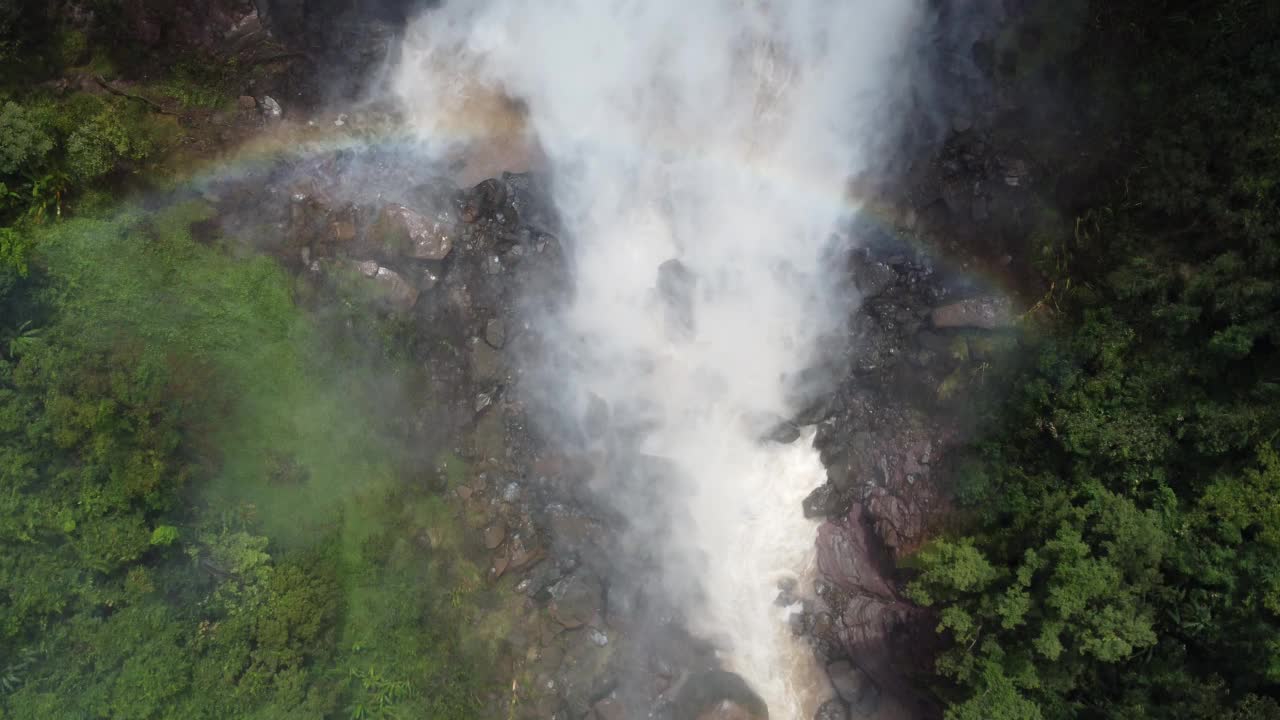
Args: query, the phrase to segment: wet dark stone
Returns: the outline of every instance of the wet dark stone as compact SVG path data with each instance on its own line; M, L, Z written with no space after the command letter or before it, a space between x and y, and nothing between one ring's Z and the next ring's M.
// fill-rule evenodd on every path
M801 502L805 518L816 518L842 515L847 508L848 501L841 498L840 493L829 483L825 483L814 490Z
M474 223L482 219L491 218L500 212L507 199L506 185L499 180L491 178L483 181L470 189L459 193L456 203L460 218L467 223ZM513 217L509 219L514 222L517 218Z
M747 719L754 718L760 720L768 717L768 711L764 703L738 674L720 670L712 670L691 675L680 690L673 707L673 720L701 720L707 717L716 717L708 714L726 701L737 706L749 714L738 716Z

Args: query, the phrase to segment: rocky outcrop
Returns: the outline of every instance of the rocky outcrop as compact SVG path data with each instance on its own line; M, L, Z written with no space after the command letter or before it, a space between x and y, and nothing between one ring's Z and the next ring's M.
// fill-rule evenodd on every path
M981 296L950 303L933 309L930 314L933 325L938 328L977 328L989 330L1007 328L1011 326L1014 320L1011 301L1005 296Z
M792 623L798 633L810 637L837 694L819 712L818 717L916 718L938 715L938 709L908 679L931 671L936 619L904 598L900 589L909 576L898 569L897 562L927 542L949 510L950 458L973 428L965 398L980 387L981 364L991 359L992 338L1014 329L1013 303L965 270L965 263L941 263L939 249L901 241L937 232L937 221L963 209L967 228L989 220L989 208L972 216L976 202L956 169L938 179L942 203L931 197L897 217L897 235L885 234L880 227L863 227L862 246L849 257L848 276L861 301L851 313L844 344L817 375L834 378L835 391L816 401L794 423L818 425L814 442L827 468L828 481L806 497L802 509L807 516L825 518L817 533L817 596ZM1027 181L1020 164L1010 163L1007 176L1019 184Z
M817 565L819 573L828 582L848 592L856 592L890 600L896 595L886 576L889 570L885 564L885 558L881 557L870 529L863 521L862 506L854 504L845 518L826 522L819 528L817 540Z
M392 203L382 206L373 230L382 246L389 252L416 260L440 261L447 257L453 246L453 223L447 212L441 212L431 219L402 205Z

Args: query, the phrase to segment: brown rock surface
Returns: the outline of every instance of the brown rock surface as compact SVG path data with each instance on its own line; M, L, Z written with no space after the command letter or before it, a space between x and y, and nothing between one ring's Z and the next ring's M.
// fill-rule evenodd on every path
M935 308L931 311L931 321L936 328L964 328L999 329L1011 326L1014 321L1011 301L1005 296L981 296L966 299Z
M452 226L446 219L438 217L430 218L402 205L388 204L382 208L375 225L377 235L387 250L393 253L417 260L442 260L448 256L453 247Z

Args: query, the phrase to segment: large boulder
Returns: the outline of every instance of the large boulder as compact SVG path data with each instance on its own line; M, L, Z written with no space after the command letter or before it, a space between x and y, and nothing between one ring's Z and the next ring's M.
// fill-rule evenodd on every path
M761 698L750 688L742 677L734 673L720 670L713 670L692 674L685 682L676 697L673 709L673 720L766 720L769 716L767 707Z
M578 573L563 580L551 589L552 600L551 613L558 623L567 629L571 629L598 622L602 614L603 604L603 590L599 580L585 573Z
M883 293L899 279L898 273L886 264L870 258L864 253L856 253L850 261L854 286L863 298L875 298Z
M428 217L400 204L388 204L382 208L375 224L374 235L387 252L416 260L440 261L448 256L453 247L453 227L446 216Z
M419 297L419 290L408 282L401 274L390 268L382 266L374 261L353 262L347 261L345 265L371 281L374 299L395 312L406 313L414 307Z
M882 573L876 557L871 534L863 521L862 506L854 505L846 517L836 522L828 521L819 527L817 542L817 567L822 576L833 584L849 591L889 598L895 596L890 583Z

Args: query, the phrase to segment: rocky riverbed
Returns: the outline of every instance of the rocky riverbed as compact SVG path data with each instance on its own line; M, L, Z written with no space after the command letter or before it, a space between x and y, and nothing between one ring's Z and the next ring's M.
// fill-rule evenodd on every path
M611 459L568 454L529 408L538 391L522 363L546 351L535 320L571 290L556 221L537 173L505 173L470 187L456 188L446 169L436 174L382 147L352 148L271 161L250 175L208 183L202 190L243 237L246 229L295 273L317 303L338 288L353 289L369 300L365 312L392 315L412 327L415 360L430 379L431 400L415 423L424 445L448 447L456 461L425 481L445 487L472 530L475 550L487 554L488 581L507 588L511 697L492 699L529 718L627 718L638 707L668 718L752 717L753 695L719 671L713 649L684 632L677 608L666 608L643 587L645 554L620 545L625 522L586 487L595 465ZM925 717L936 712L910 682L931 660L933 618L905 599L895 561L921 546L946 517L949 456L969 428L965 398L988 358L1008 344L1015 311L1009 301L913 245L911 227L861 227L860 246L849 255L848 274L862 301L848 312L847 332L829 365L813 370L835 379L834 388L767 442L795 442L802 428L813 427L829 480L792 511L824 519L816 536L818 575L813 587L781 587L779 603L802 605L792 630L808 639L829 674L832 692L819 717ZM715 709L729 697L742 714Z

